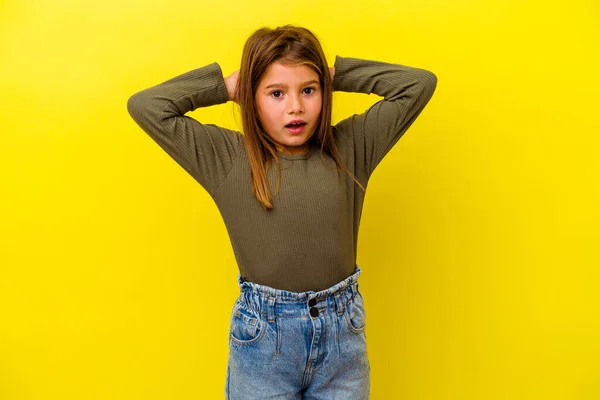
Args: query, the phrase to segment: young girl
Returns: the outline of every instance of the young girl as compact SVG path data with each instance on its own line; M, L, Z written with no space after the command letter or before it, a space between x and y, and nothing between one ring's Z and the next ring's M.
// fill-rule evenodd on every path
M358 231L366 186L375 168L420 114L434 93L438 79L432 72L404 65L337 56L333 67L329 67L320 44L314 34L307 29L288 25L274 29L261 28L248 38L243 51L241 68L225 78L216 62L188 72L134 94L128 101L128 111L135 122L210 194L222 214L239 268L238 282L241 292L233 307L230 323L229 354L225 393L228 399L368 399L370 387L370 368L366 348L364 301L357 284L361 270L356 263ZM224 103L230 100L237 102L241 110L244 134L211 124L202 123L184 114L197 108ZM376 94L384 98L362 113L331 126L332 96L333 90Z

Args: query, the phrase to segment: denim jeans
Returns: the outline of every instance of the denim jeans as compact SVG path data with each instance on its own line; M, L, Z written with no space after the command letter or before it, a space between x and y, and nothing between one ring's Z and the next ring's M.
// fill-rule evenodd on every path
M361 270L357 264L352 275L328 289L320 291L294 292L282 290L245 281L238 275L240 294L234 304L230 320L229 351L225 392L226 399L237 400L265 399L348 400L369 398L370 386L370 366L367 355L365 327L366 320L362 294L358 291L358 280Z

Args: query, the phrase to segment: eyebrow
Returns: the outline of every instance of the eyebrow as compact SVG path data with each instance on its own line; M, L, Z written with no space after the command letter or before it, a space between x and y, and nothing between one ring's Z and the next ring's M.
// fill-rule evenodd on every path
M265 87L265 89L268 89L274 87L287 87L287 85L280 83L274 83ZM316 80L310 80L312 81L308 81L301 84L301 86L305 86L314 83L318 84L320 83Z

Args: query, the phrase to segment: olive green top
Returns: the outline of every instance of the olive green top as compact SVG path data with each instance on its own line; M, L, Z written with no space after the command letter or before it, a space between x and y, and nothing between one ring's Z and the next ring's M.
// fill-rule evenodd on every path
M292 155L278 152L281 165L281 190L276 193L277 167L269 168L267 176L272 196L273 209L265 210L253 194L249 164L244 145L244 137L240 132L201 122L184 114L198 108L227 103L228 93L220 66L216 62L180 75L134 94L127 101L128 112L138 125L209 193L221 213L229 235L241 275L247 281L293 292L318 291L331 287L353 273L356 265L359 226L365 193L345 171L336 169L332 158L325 154L321 155L318 145L312 139L308 153ZM343 162L365 188L375 168L417 118L435 92L437 76L429 71L404 65L336 56L334 82L334 90L378 95L384 98L359 115L353 115L332 126L335 142ZM195 207L182 201L176 207Z

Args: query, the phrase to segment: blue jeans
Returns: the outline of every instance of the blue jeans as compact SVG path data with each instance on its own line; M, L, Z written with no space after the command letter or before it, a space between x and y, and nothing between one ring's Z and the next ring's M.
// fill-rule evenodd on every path
M245 281L238 275L240 294L234 305L231 316L229 339L229 353L225 391L226 399L237 400L265 399L348 400L369 398L370 386L370 365L367 356L365 326L366 320L362 294L358 290L358 280L361 270L357 264L352 275L328 289L320 291L292 292L273 288Z

